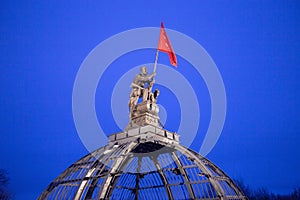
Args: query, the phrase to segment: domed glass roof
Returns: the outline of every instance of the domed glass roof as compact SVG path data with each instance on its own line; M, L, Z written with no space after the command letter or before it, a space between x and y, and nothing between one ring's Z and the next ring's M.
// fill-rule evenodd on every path
M238 188L228 176L214 164L202 156L190 149L184 147L176 141L177 135L149 125L144 127L140 127L127 132L111 135L109 144L84 157L72 165L50 184L46 190L41 195L39 199L116 199L186 199L246 199ZM159 137L165 137L165 141ZM136 135L140 135L137 139Z

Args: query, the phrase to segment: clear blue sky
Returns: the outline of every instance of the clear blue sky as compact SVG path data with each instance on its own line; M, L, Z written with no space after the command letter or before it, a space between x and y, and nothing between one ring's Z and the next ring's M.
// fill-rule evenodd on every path
M44 190L49 183L71 164L88 153L78 137L72 115L72 90L76 74L83 60L92 49L102 41L115 34L133 28L158 26L163 20L166 27L186 34L201 44L215 61L223 78L227 95L227 116L222 134L217 144L208 157L231 177L241 179L252 187L265 187L274 193L286 193L300 185L299 167L300 123L300 94L299 90L300 56L300 5L299 1L231 1L226 3L222 1L101 1L78 1L53 3L45 1L8 1L0 5L1 32L0 39L0 79L1 83L0 106L1 135L0 146L0 167L8 171L11 182L10 188L16 195L16 200L34 199ZM107 134L116 131L116 128L108 123L104 126ZM128 66L148 62L140 59L135 61L126 60ZM177 126L169 120L168 124L171 128ZM103 80L102 84L110 84L109 80ZM184 66L179 65L180 69L184 74ZM197 148L197 143L193 143L192 148ZM168 102L161 97L163 102Z

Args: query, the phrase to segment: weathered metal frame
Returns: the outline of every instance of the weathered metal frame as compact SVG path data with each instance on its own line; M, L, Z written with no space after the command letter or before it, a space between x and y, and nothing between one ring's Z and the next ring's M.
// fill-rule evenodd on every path
M169 183L164 172L172 170L169 168L162 168L158 162L156 155L165 153L169 154L176 165L184 181L189 195L191 199L197 199L192 184L200 184L202 188L202 192L205 193L204 187L209 187L202 184L210 183L216 193L217 196L209 199L219 199L223 200L232 199L247 199L240 190L228 176L220 169L207 159L189 149L182 146L172 139L167 137L163 140L156 140L155 137L156 132L161 137L161 133L155 130L150 138L145 137L141 140L134 136L131 140L120 144L112 143L84 157L72 165L66 170L56 179L47 188L38 199L41 200L47 198L53 189L62 184L65 185L57 193L54 199L62 198L60 197L66 195L71 191L66 191L70 184L77 188L73 199L79 200L84 199L91 199L99 178L104 178L97 199L110 199L111 195L115 188L119 188L116 185L121 174L131 159L139 156L137 170L135 174L137 176L136 183L136 188L127 188L123 185L121 188L132 190L135 195L135 199L139 199L139 182L140 178L147 174L154 173L158 173L166 192L168 199L175 199L173 195L170 187L181 185L176 183ZM141 155L132 152L138 145L142 145L147 142L161 145L167 148L152 153ZM140 173L142 155L143 157L147 155L156 168L153 172L146 172ZM198 168L206 178L205 180L190 181L186 170L190 168ZM222 180L226 181L237 195L226 195L220 183ZM192 163L184 166L180 159L180 155L176 153L177 151L188 158ZM74 177L69 180L64 179L77 170L82 170ZM162 187L160 184L142 188L143 189ZM147 134L147 128L144 128L144 133L139 130L139 135L143 134ZM106 169L109 164L110 166L109 170ZM207 189L212 191L212 187ZM148 130L154 130L152 127ZM196 174L192 176L198 176Z

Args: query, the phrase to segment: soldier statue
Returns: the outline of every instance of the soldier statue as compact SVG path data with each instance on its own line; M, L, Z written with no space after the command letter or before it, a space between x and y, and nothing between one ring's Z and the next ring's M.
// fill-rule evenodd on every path
M139 99L141 96L143 99L143 101L151 100L155 103L159 92L157 89L155 96L152 92L152 88L154 83L154 76L157 74L154 72L148 76L148 72L146 66L142 66L140 69L140 73L136 75L131 85L132 89L131 93L130 94L130 99L128 105L129 105L130 113L130 117L134 117L134 112Z

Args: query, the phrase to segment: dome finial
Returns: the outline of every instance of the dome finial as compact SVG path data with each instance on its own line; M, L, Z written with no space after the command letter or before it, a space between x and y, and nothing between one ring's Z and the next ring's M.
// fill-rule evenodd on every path
M130 120L129 124L126 129L137 126L141 126L149 124L159 126L159 119L158 115L159 109L156 103L158 97L160 92L158 89L155 89L153 93L152 90L154 83L154 78L157 72L154 72L148 75L148 71L146 66L142 66L140 69L140 73L136 75L131 85L132 90L131 90L129 102L128 104L130 112L129 116ZM141 102L139 103L140 98Z

